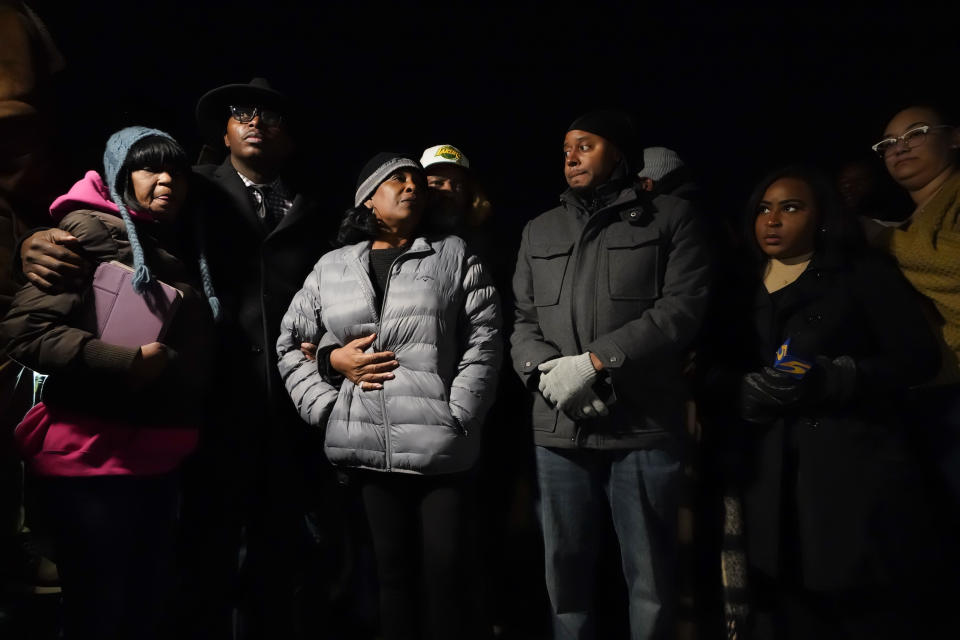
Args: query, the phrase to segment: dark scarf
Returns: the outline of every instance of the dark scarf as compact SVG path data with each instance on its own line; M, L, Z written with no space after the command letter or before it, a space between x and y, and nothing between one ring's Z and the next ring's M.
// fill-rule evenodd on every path
M614 202L625 188L632 186L634 182L633 175L629 170L626 162L621 158L608 180L599 186L593 187L572 188L568 189L568 195L590 215Z

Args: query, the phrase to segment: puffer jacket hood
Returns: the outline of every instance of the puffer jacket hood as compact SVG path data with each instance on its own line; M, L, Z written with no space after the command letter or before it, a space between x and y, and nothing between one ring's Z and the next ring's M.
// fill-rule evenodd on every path
M280 373L301 417L311 425L326 427L325 450L330 462L343 466L422 474L449 473L468 470L478 458L483 417L492 403L501 356L500 323L498 296L477 258L469 254L465 243L458 237L448 236L438 239L417 238L392 266L380 309L368 274L370 242L353 244L326 254L316 265L284 316L277 346ZM301 355L300 342L311 341L321 346L339 345L375 332L378 336L370 351L393 350L400 365L381 390L365 391L346 379L338 389L322 377L315 363Z
M91 170L85 174L83 178L75 183L67 193L57 198L51 205L49 211L54 222L59 223L69 212L80 210L93 210L111 214L119 217L119 210L116 204L111 200L109 190L98 172Z

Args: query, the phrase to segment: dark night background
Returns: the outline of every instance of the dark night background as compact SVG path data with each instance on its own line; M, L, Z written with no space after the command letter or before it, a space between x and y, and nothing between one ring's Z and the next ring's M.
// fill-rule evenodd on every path
M808 160L832 169L845 160L867 154L891 115L905 104L929 100L956 104L958 36L955 1L938 6L833 3L822 7L734 4L706 7L676 3L483 3L379 4L359 2L273 4L263 1L72 2L37 0L27 2L45 22L68 63L59 80L58 107L61 146L76 173L62 180L68 186L90 168L100 169L103 146L110 132L137 123L170 131L195 158L201 146L193 115L197 99L211 88L263 76L302 105L303 116L296 134L305 173L334 217L351 204L358 171L377 150L396 150L418 155L427 146L450 143L464 150L493 204L495 232L504 253L515 252L522 223L554 205L565 186L561 171L561 140L571 120L589 109L616 105L636 115L645 146L664 145L679 151L705 190L708 216L737 217L751 188L763 173L789 161ZM523 566L510 578L520 583Z
M104 140L115 128L144 123L170 131L194 154L200 147L192 115L197 98L210 88L262 75L303 104L307 117L298 138L311 166L309 174L336 216L348 205L359 167L376 151L386 149L417 153L428 145L451 142L464 150L488 191L504 233L554 204L563 186L559 149L565 127L585 109L619 105L639 117L647 146L659 144L677 149L707 189L711 215L736 215L758 175L784 161L813 158L829 167L870 147L895 109L918 97L952 98L958 48L956 22L944 9L884 5L781 8L775 5L708 8L661 3L620 5L430 4L321 3L286 7L269 3L170 0L149 3L30 3L48 25L67 59L60 101L64 138L78 167L97 168Z

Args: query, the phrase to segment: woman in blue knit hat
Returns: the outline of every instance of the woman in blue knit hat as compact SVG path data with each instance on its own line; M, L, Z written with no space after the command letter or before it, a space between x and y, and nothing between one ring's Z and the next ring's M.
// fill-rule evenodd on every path
M181 146L164 131L132 126L113 134L107 142L102 175L92 170L50 206L50 214L58 226L74 236L82 253L93 263L121 262L133 271L127 287L152 305L164 282L183 294L162 336L131 347L111 342L92 319L99 312L91 286L77 293L47 294L29 283L18 291L8 314L0 323L0 339L8 356L47 377L41 400L16 428L16 441L35 482L53 535L63 591L66 638L154 638L170 591L177 504L177 466L196 446L209 363L210 340L218 307L188 197L189 163ZM143 316L136 311L114 312L126 328L143 324Z

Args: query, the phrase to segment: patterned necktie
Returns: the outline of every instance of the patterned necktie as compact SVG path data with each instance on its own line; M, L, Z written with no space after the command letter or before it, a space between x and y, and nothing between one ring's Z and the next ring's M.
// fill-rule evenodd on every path
M283 216L283 203L276 189L273 189L269 186L261 186L251 185L249 189L257 215L261 220L268 231L273 229Z
M272 228L281 222L284 216L284 209L285 205L283 193L281 189L273 186L267 186L263 188L266 205L266 212Z

